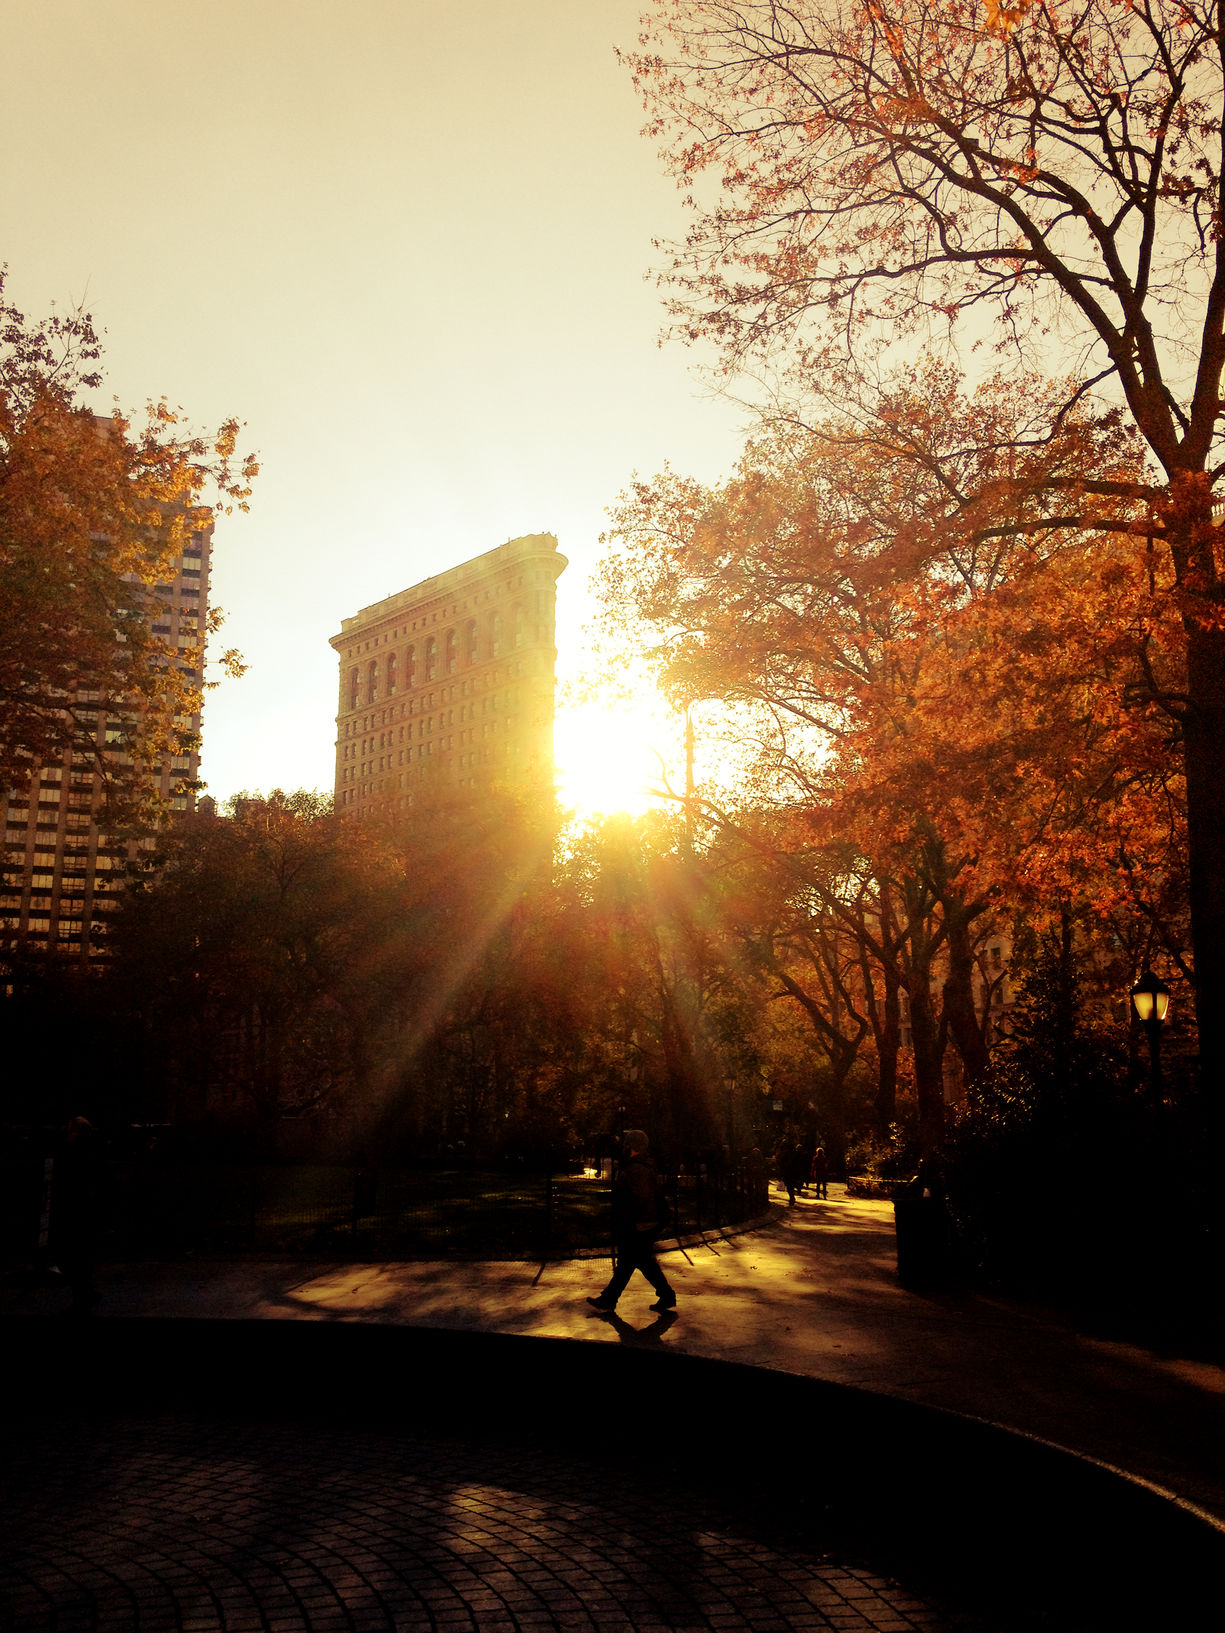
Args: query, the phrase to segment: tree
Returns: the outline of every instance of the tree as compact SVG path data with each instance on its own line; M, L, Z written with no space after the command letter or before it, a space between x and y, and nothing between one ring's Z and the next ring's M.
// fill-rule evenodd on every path
M188 720L199 709L204 638L220 624L220 613L212 612L195 648L182 649L152 629L159 604L157 586L169 580L186 538L213 513L200 499L212 487L224 508L245 507L256 461L236 455L238 427L232 420L208 437L190 433L165 403L150 404L142 426L119 414L99 418L82 406L82 393L98 386L99 341L89 315L81 311L31 324L6 298L0 273L0 777L7 786L23 786L37 770L71 752L102 777L114 822L151 803L158 767L192 746ZM105 709L111 744L127 753L108 753L99 745L98 708Z
M737 984L723 959L713 884L687 844L680 824L655 812L642 819L611 818L576 839L561 874L569 893L590 995L588 1036L625 1123L640 1118L666 1152L691 1157L719 1143L719 1109L714 1087L728 1072L723 1024Z
M496 1150L529 1069L524 1033L544 1058L550 1051L523 1021L532 1004L531 921L548 876L552 836L537 814L507 798L442 797L383 824L348 819L315 793L237 795L223 816L197 813L168 830L114 913L108 981L114 1008L140 1015L151 1046L146 1057L153 1088L171 1088L171 1114L185 1125L227 1121L266 1144L285 1118L309 1118L315 1138L362 1153L463 1139L468 1150Z
M274 1144L280 1123L292 1118L320 1150L369 1162L442 1153L548 1161L596 1148L621 1127L641 1121L664 1150L689 1162L726 1144L743 1150L760 1127L762 1066L808 1100L820 1051L780 1020L768 999L780 984L744 951L771 906L756 880L727 854L696 850L682 823L658 813L573 835L563 851L538 803L486 793L476 800L453 791L378 823L356 822L302 791L236 798L223 816L197 812L168 830L117 910L99 1010L132 1018L135 1065L123 1075L128 1111L227 1134L241 1149Z
M637 486L613 514L620 550L605 563L602 589L613 616L636 630L671 690L684 699L714 695L742 706L759 737L757 797L798 804L805 819L779 828L786 861L859 941L889 1000L899 988L909 995L921 1118L928 1140L940 1132L942 1035L946 1029L972 1079L987 1066L986 1017L975 1012L975 961L994 903L1041 913L1067 899L1108 911L1162 871L1181 837L1166 715L1125 706L1130 684L1177 668L1142 565L1131 544L1129 507L1114 494L1135 462L1129 440L1073 411L1039 447L1022 449L1023 416L1041 416L1045 398L1035 387L1026 403L992 383L967 400L950 372L927 369L883 399L872 424L833 420L811 433L789 429L752 443L734 478L714 491L669 475ZM1102 494L1073 514L1057 496L1063 477ZM945 962L942 1015L931 1013L932 958ZM867 890L875 922L858 908ZM831 877L824 856L842 853Z
M330 801L302 791L288 795L276 790L269 796L236 795L225 817L200 812L174 825L125 891L113 920L107 982L117 1009L140 1016L151 1047L145 1065L151 1094L169 1097L155 1112L189 1124L207 1116L210 1100L219 1088L242 1106L242 1120L266 1136L284 1116L299 1115L342 1098L362 1082L362 1071L387 993L381 979L402 931L394 860L365 833L331 813Z
M777 832L790 824L786 813L740 812L733 821L724 812L715 850L725 864L730 860L739 886L731 897L734 929L773 1000L793 1004L811 1031L814 1045L827 1064L813 1103L819 1117L822 1137L837 1167L843 1166L847 1142L849 1083L861 1059L864 1042L873 1034L874 989L863 968L864 937L856 934L855 911L863 905L864 889L850 882L846 856L805 852ZM892 1122L896 1101L891 1099L885 1125Z
M666 154L694 209L694 228L672 258L673 309L688 336L714 335L730 369L782 351L808 390L862 395L887 347L937 333L1029 362L1059 343L1074 360L1074 375L1049 421L1055 430L1077 403L1121 407L1159 468L1158 483L1132 482L1129 492L1150 507L1149 535L1168 560L1183 641L1184 683L1149 693L1178 726L1185 765L1193 945L1202 1055L1209 1080L1225 1074L1225 634L1225 591L1213 497L1222 478L1220 426L1225 357L1225 266L1221 110L1225 87L1225 37L1220 0L1087 0L1076 8L1045 0L1009 6L995 0L658 0L641 51L628 59ZM707 172L722 180L713 204L700 192Z
M792 1000L804 1014L829 1068L826 1112L830 1142L840 1151L850 1119L848 1085L870 1033L876 1052L877 1084L874 1102L876 1133L886 1136L897 1115L902 993L910 1029L919 1139L926 1148L938 1144L944 1121L944 1061L950 1029L970 1075L980 1068L979 1052L984 1046L969 997L972 1038L951 1023L961 998L953 949L957 925L966 919L965 903L946 887L942 900L932 880L940 876L940 846L892 847L891 872L864 855L849 832L836 841L822 836L823 814L797 804L768 811L752 808L721 810L706 800L705 807L721 825L725 842L737 845L756 863L749 871L763 875L735 929L777 986L776 996ZM946 957L950 974L938 999L934 977L939 957Z
M385 994L374 1033L379 1043L379 1066L369 1082L367 1128L418 1147L457 1144L470 1154L492 1154L517 1141L530 1123L532 1143L549 1143L550 1129L559 1134L566 1120L541 1105L569 1064L564 1009L558 1011L559 1037L551 1038L541 1023L552 964L539 964L538 919L549 911L549 883L555 837L554 813L534 799L520 799L505 790L480 795L442 789L389 817L379 833L403 876L392 897L401 927L398 939L384 950L371 949L370 968Z

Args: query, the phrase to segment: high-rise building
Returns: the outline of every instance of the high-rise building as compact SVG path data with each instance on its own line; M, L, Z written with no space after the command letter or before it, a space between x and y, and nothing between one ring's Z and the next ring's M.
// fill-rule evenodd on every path
M125 724L119 712L109 714L103 696L81 689L73 696L74 714L93 728L94 753L65 752L56 763L43 766L26 787L0 792L4 823L4 856L0 898L0 938L11 947L33 953L51 952L70 957L96 957L104 951L106 917L114 906L122 869L140 842L107 827L104 777L98 761L123 765ZM213 526L211 519L196 522L176 562L173 579L157 586L154 633L185 654L201 646L207 624L209 567ZM155 772L157 785L170 812L191 809L199 766L197 749L168 760ZM193 735L199 736L199 712L188 722Z
M426 789L488 789L499 785L522 790L552 790L556 580L567 564L551 534L538 534L515 539L359 611L330 641L340 660L335 791L337 809L359 815L410 803Z

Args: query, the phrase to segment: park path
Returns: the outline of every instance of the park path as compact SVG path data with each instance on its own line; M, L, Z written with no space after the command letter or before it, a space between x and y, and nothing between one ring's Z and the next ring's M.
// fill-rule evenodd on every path
M611 1317L590 1310L584 1296L602 1288L608 1261L360 1263L210 1260L107 1266L101 1276L101 1315L380 1322L650 1346L813 1376L979 1417L1055 1443L1160 1486L1225 1523L1225 1369L1214 1362L1085 1331L1047 1310L1016 1301L964 1293L918 1294L897 1283L891 1204L848 1197L835 1185L827 1202L803 1199L766 1228L727 1238L713 1235L664 1257L679 1299L677 1315L656 1315L648 1307L653 1294L638 1278ZM0 1306L13 1315L39 1313L30 1302L51 1295L7 1293Z

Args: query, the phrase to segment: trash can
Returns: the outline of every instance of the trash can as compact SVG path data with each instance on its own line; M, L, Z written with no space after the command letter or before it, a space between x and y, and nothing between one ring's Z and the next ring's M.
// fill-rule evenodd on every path
M916 1183L898 1192L894 1201L898 1279L908 1289L934 1289L947 1285L952 1272L952 1235L951 1220L943 1197Z

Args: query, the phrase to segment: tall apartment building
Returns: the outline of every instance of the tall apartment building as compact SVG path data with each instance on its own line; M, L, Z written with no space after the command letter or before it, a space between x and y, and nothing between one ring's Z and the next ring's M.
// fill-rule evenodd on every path
M0 793L4 822L3 888L0 897L0 938L26 951L89 958L103 953L106 915L114 908L120 871L137 843L107 829L102 776L96 762L65 753L58 763L44 766L27 787ZM173 580L156 587L160 608L152 629L172 645L185 650L201 645L208 612L208 582L213 525L210 519L195 527L175 565ZM79 717L93 720L95 746L103 758L122 763L122 722L109 717L102 696L81 689L75 697ZM195 751L173 758L160 768L157 783L171 810L183 811L194 804L194 791L176 792L179 784L196 782L200 755ZM198 735L199 713L190 722Z
M409 803L426 789L511 787L552 791L556 581L567 564L550 533L517 538L348 617L330 643L340 659L335 788L336 808L360 815Z

